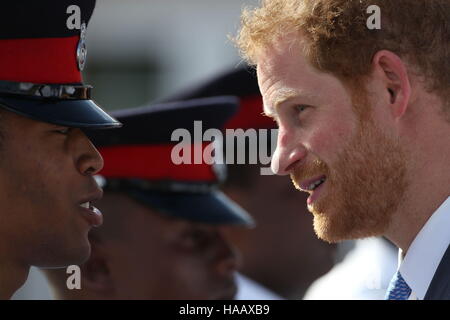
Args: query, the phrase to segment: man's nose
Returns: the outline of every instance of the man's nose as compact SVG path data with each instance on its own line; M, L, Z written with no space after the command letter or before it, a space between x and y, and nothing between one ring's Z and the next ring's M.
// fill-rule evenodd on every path
M218 273L222 276L228 276L232 274L239 268L241 264L241 260L240 255L237 249L229 242L221 236L221 245L218 254L216 262L216 269Z
M87 137L82 131L78 129L76 140L74 147L74 159L77 169L81 174L86 175L95 175L102 169L104 165L103 158L95 147Z
M306 155L306 150L300 141L296 141L294 134L288 130L280 126L279 130L278 135L277 145L274 153L272 157L271 168L274 173L278 175L286 175L290 174L295 165L303 159Z

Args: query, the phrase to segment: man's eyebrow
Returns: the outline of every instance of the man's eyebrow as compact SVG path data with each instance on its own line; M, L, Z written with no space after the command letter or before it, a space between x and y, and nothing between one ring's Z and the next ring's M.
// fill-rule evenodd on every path
M264 104L263 106L264 114L269 117L274 118L276 118L278 112L277 111L280 105L281 105L287 102L292 99L297 98L313 98L316 96L312 95L303 93L303 92L292 89L286 89L277 93L274 97L271 105Z

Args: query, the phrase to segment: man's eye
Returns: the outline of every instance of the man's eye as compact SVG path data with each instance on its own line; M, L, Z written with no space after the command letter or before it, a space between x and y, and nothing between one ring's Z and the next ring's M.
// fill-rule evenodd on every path
M184 234L182 238L182 245L185 247L193 249L195 248L199 249L204 247L205 246L206 246L210 239L210 237L209 233L201 230L194 229Z
M191 232L190 232L188 236L188 237L193 243L200 244L204 242L208 237L207 233L204 232L199 230L195 230Z
M296 111L300 113L301 112L305 111L308 107L309 106L303 105L296 105L295 107Z
M69 134L69 133L71 129L72 128L67 127L63 127L65 128L62 128L55 130L54 131L61 134L65 135Z

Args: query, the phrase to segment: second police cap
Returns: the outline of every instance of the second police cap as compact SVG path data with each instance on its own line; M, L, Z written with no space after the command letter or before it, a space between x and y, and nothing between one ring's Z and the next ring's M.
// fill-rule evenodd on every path
M88 24L95 6L95 0L45 0L35 1L16 0L0 2L1 17L0 22L0 107L35 120L71 127L88 128L102 128L121 127L120 123L103 111L91 98L91 87L82 83L81 72L86 61L86 32Z
M163 102L183 100L225 95L237 96L239 99L239 111L223 126L227 129L238 129L236 128L247 129L251 128L260 129L273 129L277 127L276 122L263 114L263 102L257 80L256 71L254 68L246 66L244 67L234 67L187 88L174 95L169 96L162 100Z
M195 222L220 225L224 224L252 226L254 222L250 215L218 190L218 186L225 177L225 165L202 160L199 164L194 161L176 164L173 160L173 150L176 145L180 145L179 141L173 141L172 133L179 128L192 138L184 146L192 160L197 149L202 153L211 146L211 142L198 141L198 126L193 122L201 121L201 131L223 128L224 123L237 111L237 97L223 96L160 104L111 112L124 126L121 130L106 132L97 131L88 133L104 159L104 167L100 174L105 180L105 190L115 190L124 192L140 202L167 215ZM214 152L221 152L222 147L218 145Z

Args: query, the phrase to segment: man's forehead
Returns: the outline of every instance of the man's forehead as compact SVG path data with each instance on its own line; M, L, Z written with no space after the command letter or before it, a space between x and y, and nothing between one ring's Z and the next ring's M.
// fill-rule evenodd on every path
M300 97L309 100L316 98L313 92L309 92L301 83L305 82L301 80L306 72L305 67L297 66L302 72L303 74L295 73L294 78L292 74L291 66L284 61L269 59L260 63L257 67L258 84L263 98L263 106L265 114L271 116L275 108L282 103L293 98Z
M269 75L277 74L282 72L289 67L288 66L285 59L277 53L273 55L271 51L266 50L265 53L261 53L256 69L258 79L258 83L261 89L262 89Z
M272 116L278 106L285 101L296 98L298 103L313 104L322 101L327 94L329 90L340 88L342 85L336 77L328 73L317 70L314 66L309 63L307 59L298 48L294 49L290 48L291 53L284 56L276 55L271 56L269 51L265 54L260 56L259 64L257 66L257 70L258 84L263 97L264 111L267 115Z
M298 78L299 74L294 72L295 76L293 79L293 67L296 70L301 70L302 75L303 74L310 71L306 61L302 55L300 50L297 45L293 44L288 46L286 45L276 49L268 48L260 53L257 66L257 72L258 84L262 93L264 94L277 82L281 80L293 82L294 78Z
M256 52L256 63L257 67L265 70L269 70L275 66L285 63L287 57L293 57L297 58L305 53L305 48L307 48L307 42L301 35L297 34L289 34L282 37L276 39L272 42L263 47L259 48Z

